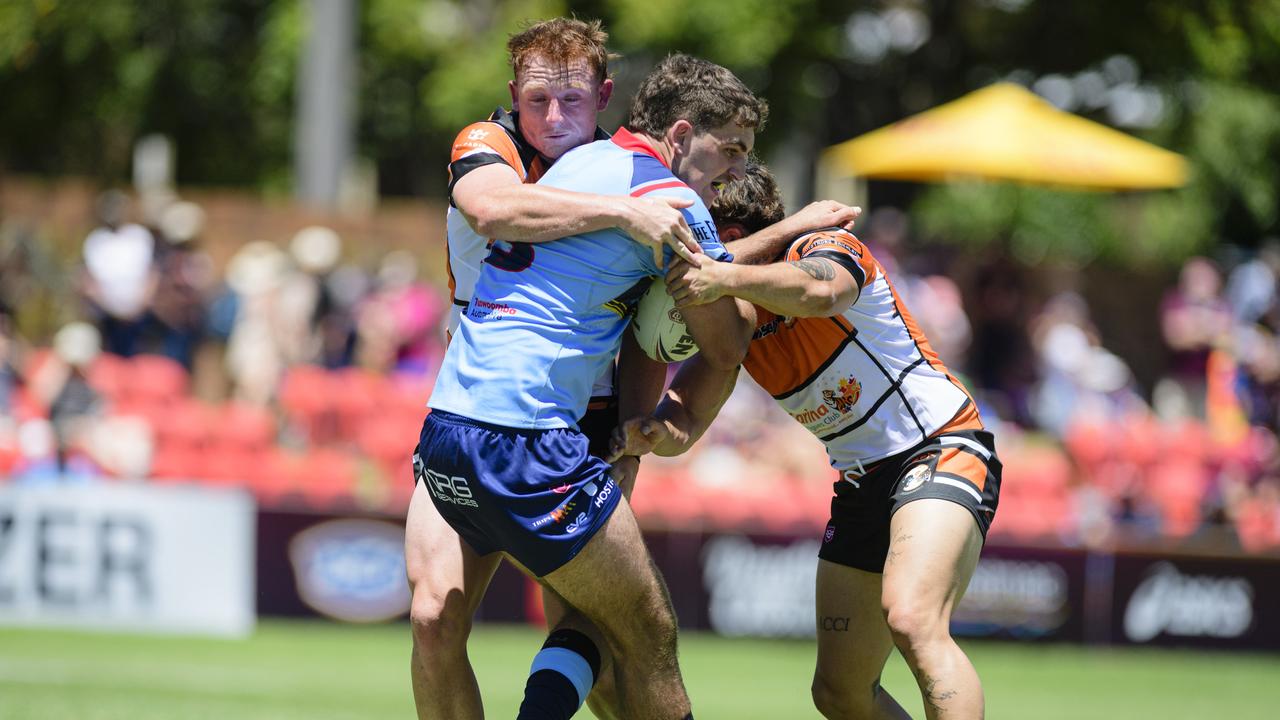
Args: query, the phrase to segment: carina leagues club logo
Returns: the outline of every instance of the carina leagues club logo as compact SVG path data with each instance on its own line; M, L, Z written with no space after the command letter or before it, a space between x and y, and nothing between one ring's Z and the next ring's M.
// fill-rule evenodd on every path
M852 376L839 380L836 390L826 389L822 391L824 403L829 406L837 412L842 414L851 412L860 397L862 390L860 382Z

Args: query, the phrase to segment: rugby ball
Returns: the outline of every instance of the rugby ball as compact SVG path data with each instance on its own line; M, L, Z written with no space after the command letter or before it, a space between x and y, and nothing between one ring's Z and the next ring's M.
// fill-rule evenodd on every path
M680 310L675 306L674 299L667 293L663 278L659 277L654 279L651 285L641 298L636 308L632 323L632 329L640 347L653 359L665 363L678 362L687 359L698 352L698 348L686 327Z

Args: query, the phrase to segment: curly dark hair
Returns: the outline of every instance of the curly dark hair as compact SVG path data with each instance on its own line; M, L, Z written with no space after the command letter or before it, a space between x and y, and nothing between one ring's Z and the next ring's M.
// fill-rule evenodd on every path
M633 97L627 129L659 137L677 120L684 119L690 122L696 131L703 132L720 127L732 120L739 126L762 130L768 115L768 104L752 92L738 77L722 66L684 54L673 54L664 59L643 81Z
M749 160L744 177L726 185L709 209L712 216L718 226L737 224L742 226L748 236L785 218L785 207L777 184L767 167L753 157Z

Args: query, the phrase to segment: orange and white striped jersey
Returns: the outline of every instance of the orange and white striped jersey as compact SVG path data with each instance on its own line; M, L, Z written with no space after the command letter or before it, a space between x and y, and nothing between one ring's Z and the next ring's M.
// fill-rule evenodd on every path
M935 354L880 265L861 241L843 229L828 229L805 234L794 241L784 257L788 262L811 256L829 259L850 271L862 289L856 302L837 316L789 319L758 307L757 327L744 365L747 371L789 413L823 442L834 468L861 474L866 465L908 449L942 431L983 428L972 397Z
M450 205L447 214L448 274L452 305L447 330L450 337L456 332L461 313L469 303L491 240L475 231L453 202L452 193L455 184L470 171L491 164L500 163L511 167L523 182L535 182L546 171L546 166L535 150L524 141L519 131L516 117L499 107L488 120L474 123L462 129L455 139L451 151L449 170Z

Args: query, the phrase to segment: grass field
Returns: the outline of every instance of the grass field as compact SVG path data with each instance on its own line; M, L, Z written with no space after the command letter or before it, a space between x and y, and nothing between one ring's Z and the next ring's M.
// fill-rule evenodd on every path
M246 641L109 635L72 632L0 629L0 718L17 720L284 719L408 718L413 716L407 669L408 626L351 627L318 622L269 621ZM1280 656L1249 655L969 642L964 643L985 681L989 717L1029 719L1134 718L1162 720L1216 718L1239 720L1280 718ZM807 697L814 652L811 642L731 640L708 635L682 635L682 662L698 719L729 718L791 719L817 717ZM481 626L472 640L472 658L483 689L489 718L514 718L529 660L540 643L539 634L528 628ZM923 717L910 674L895 654L883 682L918 717Z

